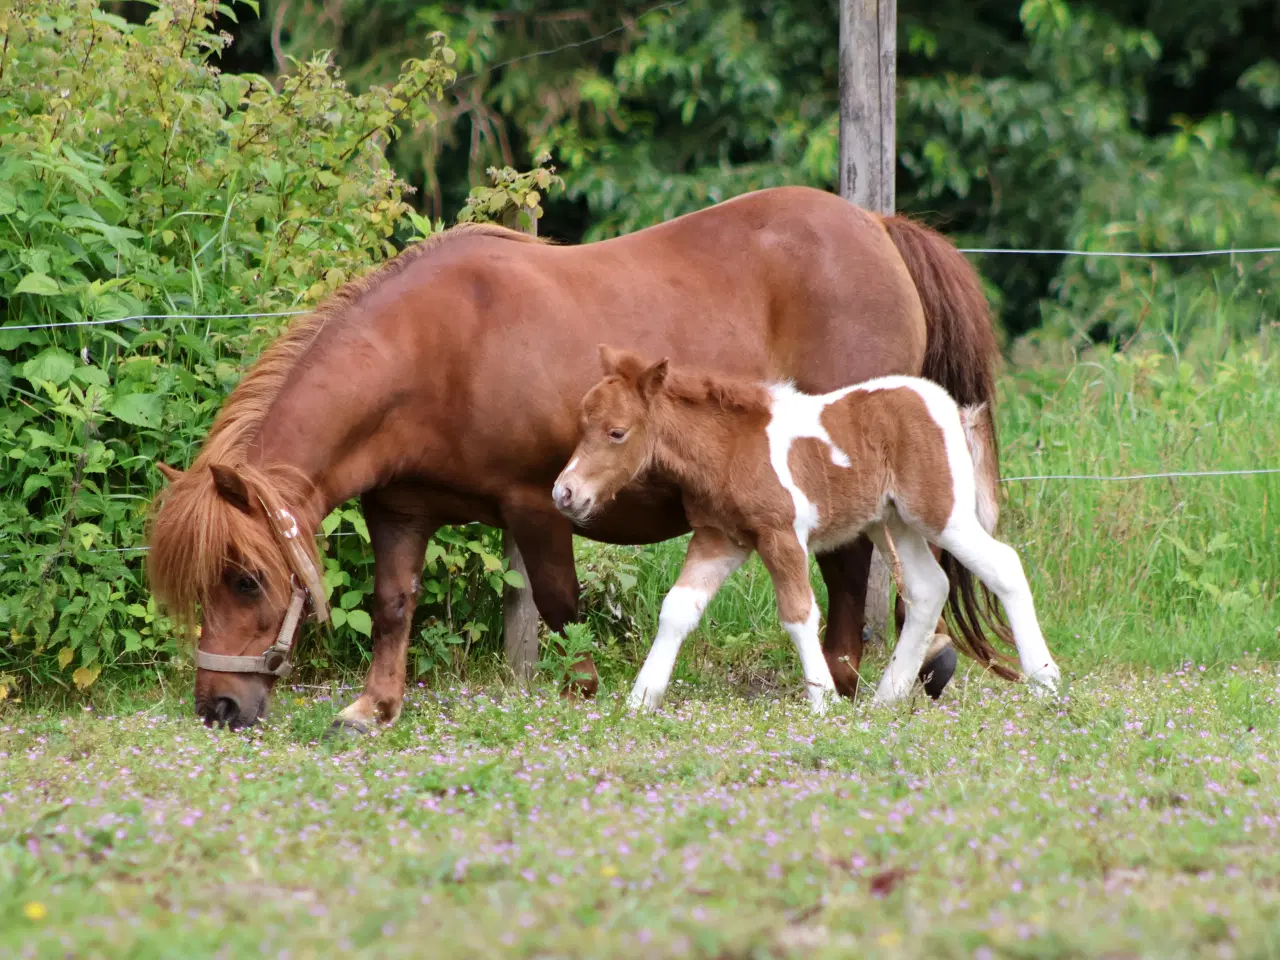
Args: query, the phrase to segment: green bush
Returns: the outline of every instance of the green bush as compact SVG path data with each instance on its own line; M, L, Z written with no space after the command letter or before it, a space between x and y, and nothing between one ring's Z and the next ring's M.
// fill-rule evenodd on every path
M402 127L433 123L430 104L453 78L452 53L435 34L420 59L407 60L395 82L352 95L325 53L298 64L276 87L259 76L223 74L215 64L229 38L213 30L213 16L230 11L208 0L159 2L144 25L130 24L87 0L41 0L0 9L0 398L0 700L19 681L92 683L105 665L137 666L164 660L176 647L140 576L145 512L160 481L154 462L189 463L222 402L265 343L287 322L287 316L224 317L302 311L360 270L437 228L413 212L382 150ZM416 640L415 665L430 669L448 641L484 634L504 573L493 531L441 535L433 546L424 590L438 615ZM339 616L314 658L318 665L355 664L366 654L370 620L359 608L372 590L366 529L349 506L326 519L328 581ZM28 329L24 326L128 318L115 324ZM155 314L215 315L217 319L164 319Z

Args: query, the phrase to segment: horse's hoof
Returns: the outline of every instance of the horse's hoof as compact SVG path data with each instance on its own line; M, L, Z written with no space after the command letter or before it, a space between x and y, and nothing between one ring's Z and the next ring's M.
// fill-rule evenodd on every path
M344 718L339 718L334 720L321 739L325 741L348 738L354 736L364 736L370 734L370 728L368 724L362 721Z
M919 675L925 691L932 699L937 700L946 686L953 677L957 664L957 656L953 647L949 645L941 650L929 663L925 664Z

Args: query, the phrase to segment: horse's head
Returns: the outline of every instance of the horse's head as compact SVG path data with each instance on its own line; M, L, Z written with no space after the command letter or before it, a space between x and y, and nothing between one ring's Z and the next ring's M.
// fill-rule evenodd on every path
M154 592L168 610L189 624L200 617L196 656L195 707L202 720L238 728L251 725L263 716L274 681L290 672L289 654L308 603L319 620L328 615L313 539L283 504L301 502L295 480L243 465L198 462L186 473L160 465L170 484L159 497L151 525L148 570Z
M666 379L668 368L667 359L649 364L633 354L601 345L600 353L604 376L583 398L580 417L581 437L568 464L558 477L553 488L553 500L560 511L575 521L585 521L595 514L647 466L653 453L652 433L653 401Z

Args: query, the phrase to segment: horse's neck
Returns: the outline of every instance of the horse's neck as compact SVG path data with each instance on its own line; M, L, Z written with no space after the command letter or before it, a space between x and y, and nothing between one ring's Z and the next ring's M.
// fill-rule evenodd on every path
M380 422L378 397L367 392L356 397L342 378L317 374L299 376L276 397L260 428L250 455L263 466L291 468L306 478L311 494L307 503L297 505L310 527L315 527L332 508L374 486L385 466L380 460L377 427L362 430L363 425Z

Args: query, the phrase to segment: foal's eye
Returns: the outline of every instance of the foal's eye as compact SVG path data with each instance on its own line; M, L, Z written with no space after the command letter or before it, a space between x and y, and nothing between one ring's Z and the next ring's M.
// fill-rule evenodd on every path
M250 574L242 574L235 579L234 588L239 595L246 597L256 597L260 591L260 584L258 579L254 576Z
M608 437L611 442L619 443L626 439L629 431L619 428L615 428L608 431Z

